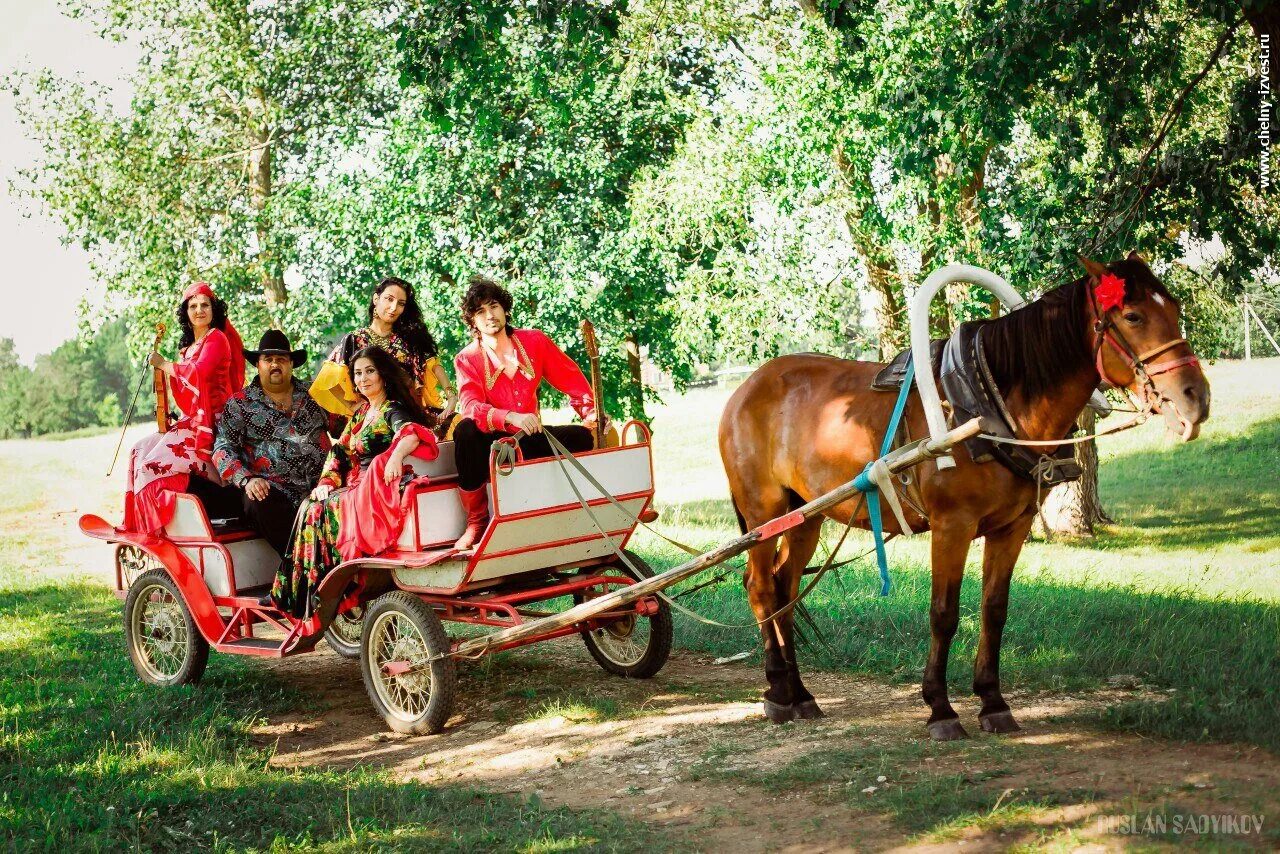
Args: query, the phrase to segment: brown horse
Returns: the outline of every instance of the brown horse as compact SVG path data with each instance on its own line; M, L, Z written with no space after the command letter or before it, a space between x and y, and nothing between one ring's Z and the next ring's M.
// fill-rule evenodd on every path
M1152 401L1152 409L1180 426L1183 440L1194 438L1209 412L1209 385L1179 328L1180 305L1136 253L1108 266L1083 260L1088 276L1051 291L1018 311L983 323L982 340L988 365L1021 440L1059 440L1068 435L1102 379ZM751 375L725 405L718 438L736 511L746 528L753 528L854 478L877 455L897 395L869 389L882 365L804 353L773 359ZM906 522L916 531L931 529L932 593L930 607L931 644L922 684L923 699L932 708L927 730L937 741L968 737L948 699L946 679L949 648L957 627L963 570L971 541L984 536L981 626L972 690L982 699L979 722L987 732L1009 732L1019 728L999 689L999 654L1012 572L1037 511L1037 485L995 461L975 463L962 445L954 449L955 468L940 470L932 460L916 468L920 513L903 503ZM800 678L793 639L793 613L786 607L799 593L802 573L817 545L823 517L817 517L750 551L746 585L750 605L762 626L768 687L764 695L765 714L775 722L823 715ZM869 527L865 505L851 499L826 513L835 521ZM904 417L913 438L929 434L918 395L912 394ZM1098 284L1106 274L1119 299L1116 275L1124 282L1123 304L1100 310ZM886 532L901 533L892 513L883 514Z

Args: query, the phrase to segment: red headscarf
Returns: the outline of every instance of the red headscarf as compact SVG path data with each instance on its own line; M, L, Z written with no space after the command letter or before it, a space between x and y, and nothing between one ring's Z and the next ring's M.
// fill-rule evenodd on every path
M230 375L235 391L244 388L246 366L242 341L236 329L228 316L223 331L227 338L231 351ZM183 293L181 302L185 304L191 297L201 294L209 298L211 302L218 299L212 288L207 282L197 281L189 286Z

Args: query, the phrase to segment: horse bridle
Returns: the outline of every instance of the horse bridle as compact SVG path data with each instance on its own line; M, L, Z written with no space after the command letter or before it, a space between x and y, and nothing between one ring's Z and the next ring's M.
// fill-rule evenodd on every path
M1190 346L1184 337L1179 337L1160 344L1140 354L1135 352L1108 312L1104 314L1099 308L1094 287L1091 283L1086 286L1094 319L1093 330L1096 336L1094 347L1095 365L1101 379L1116 388L1125 388L1125 383L1116 381L1108 375L1104 364L1103 344L1109 345L1133 372L1141 387L1142 404L1151 411L1156 411L1156 404L1162 396L1151 378L1187 365L1199 367L1200 363L1194 353L1189 355L1151 365L1149 361L1180 345Z

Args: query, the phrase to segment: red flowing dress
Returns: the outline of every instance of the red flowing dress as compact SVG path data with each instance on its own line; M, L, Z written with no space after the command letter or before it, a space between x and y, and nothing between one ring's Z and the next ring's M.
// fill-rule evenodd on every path
M176 502L175 493L186 491L191 474L205 477L217 483L222 483L211 461L215 419L231 395L244 387L245 365L243 355L222 330L214 329L181 352L169 382L170 394L184 415L166 432L148 437L135 445L131 455L130 480L125 502L124 530L156 534L171 520Z

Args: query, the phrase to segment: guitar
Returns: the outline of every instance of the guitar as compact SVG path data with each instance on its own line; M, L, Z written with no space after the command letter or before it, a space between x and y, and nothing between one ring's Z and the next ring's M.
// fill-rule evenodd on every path
M163 372L157 368L153 370L153 387L156 397L156 422L159 433L168 432L168 391ZM124 415L121 432L107 475L111 476L121 448L125 434L132 420L138 398L144 386L146 374L144 361L144 370L141 374L127 410ZM166 330L164 323L158 323L156 335L151 348L151 352L157 352Z

